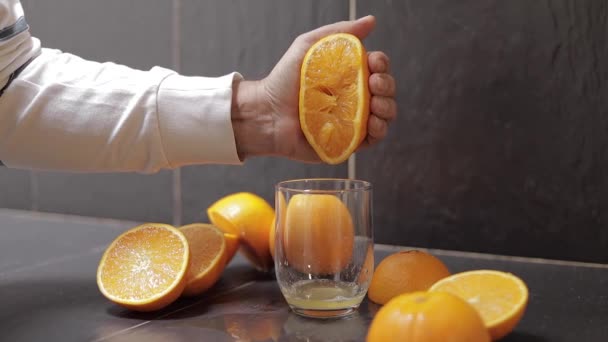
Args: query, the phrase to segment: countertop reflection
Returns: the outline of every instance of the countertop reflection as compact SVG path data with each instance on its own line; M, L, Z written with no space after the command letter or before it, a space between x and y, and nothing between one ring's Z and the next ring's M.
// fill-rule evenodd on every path
M291 312L281 294L273 273L258 273L242 256L237 256L225 270L219 282L206 293L198 297L179 300L161 311L143 314L129 311L111 303L100 294L95 282L95 274L103 249L121 232L133 226L132 222L100 220L66 216L29 213L0 209L0 341L140 341L144 342L203 341L364 341L369 325L379 306L365 299L357 312L347 318L331 319L314 319L301 317ZM474 269L495 269L515 273L527 283L530 293L528 309L515 331L500 342L605 341L608 331L608 265L579 263L434 250L431 252L444 261L452 273ZM375 245L376 264L386 256L405 247Z

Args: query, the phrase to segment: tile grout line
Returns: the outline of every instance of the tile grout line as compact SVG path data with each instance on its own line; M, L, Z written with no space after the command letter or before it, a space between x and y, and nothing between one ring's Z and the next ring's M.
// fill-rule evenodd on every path
M172 66L177 73L181 72L181 6L181 0L172 0L172 33L171 52Z
M152 322L151 320L147 320L147 321L142 322L135 325L115 332L109 335L98 338L92 341L94 342L105 341L112 338L143 326L148 324Z
M34 212L27 210L20 209L0 208L0 215L8 215L15 218L24 219L49 220L55 222L69 222L83 224L99 224L124 228L143 223L142 222L110 218L105 218L88 216L71 214L67 214L52 212Z
M439 249L408 246L399 246L375 243L374 245L376 249L388 252L394 252L413 249L427 251L438 256L458 257L476 259L488 260L507 261L523 263L538 264L562 266L585 267L589 268L608 269L608 264L588 262L553 259L549 259L533 257L527 257L503 255L482 253Z
M17 273L21 273L34 270L43 267L47 267L47 266L65 262L102 252L107 248L107 245L102 245L94 247L83 253L77 253L70 255L66 255L62 257L48 259L39 263L33 265L23 266L19 268L11 270L0 271L0 279L6 279L9 275L13 275Z
M39 183L38 172L31 170L30 172L29 170L30 192L30 210L33 211L38 211L39 209Z
M173 214L173 226L180 226L182 221L182 202L181 179L181 168L177 168L172 171L172 198L173 206L172 210Z
M349 157L348 162L348 171L347 169L349 179L356 179L356 153L354 153ZM348 0L349 20L355 20L356 18L356 13L357 1L355 0Z
M192 303L162 315L156 319L160 319L168 317L179 312L183 311L200 304L200 303L209 301L226 295L240 290L244 288L248 287L256 283L256 280L251 280L222 292L222 291L211 296L202 298Z
M156 320L161 319L190 308L199 304L204 301L208 301L231 293L237 291L241 289L249 286L255 283L255 281L250 281L229 289L224 292L220 292L210 297L206 297L199 300L195 302L162 315L153 319ZM109 335L100 337L92 342L106 341L107 340L126 333L148 324L152 322L152 320L148 320L130 327L117 331Z
M175 71L179 73L181 72L181 0L172 0L172 25L171 48L171 52L172 66ZM176 226L180 226L182 221L182 205L183 207L182 199L181 168L177 168L172 171L172 223Z

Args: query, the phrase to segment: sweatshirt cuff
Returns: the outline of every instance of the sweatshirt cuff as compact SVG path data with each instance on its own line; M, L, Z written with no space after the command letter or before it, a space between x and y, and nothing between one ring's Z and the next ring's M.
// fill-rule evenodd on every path
M174 74L167 77L161 82L158 92L157 103L160 135L167 161L170 167L176 167L195 164L226 164L239 165L243 163L238 157L231 119L232 91L234 80L242 80L242 76L235 72L218 78L198 77L191 77Z

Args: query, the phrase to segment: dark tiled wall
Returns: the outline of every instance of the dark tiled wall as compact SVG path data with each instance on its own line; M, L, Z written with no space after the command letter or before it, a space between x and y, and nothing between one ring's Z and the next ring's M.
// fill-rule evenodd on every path
M476 1L427 0L423 1L358 0L358 14L375 13L380 24L367 43L370 48L385 49L390 53L398 86L399 118L388 139L377 150L360 153L358 175L376 184L375 217L377 240L405 244L500 253L608 262L608 95L606 86L608 74L608 7L604 1Z
M108 0L104 1L88 0L59 0L55 1L25 0L22 3L33 35L41 39L43 46L58 49L101 62L110 61L145 70L157 65L165 67L172 67L171 52L172 45L171 24L172 3L165 0ZM44 211L135 220L172 222L172 172L166 171L153 175L119 174L74 174L43 172L35 173L37 188L35 201L39 210Z
M30 174L28 171L16 170L10 169L0 166L0 208L22 209L29 210L32 206L30 180Z
M357 0L357 14L376 14L379 27L365 42L369 49L382 49L390 54L398 84L399 117L385 142L371 150L359 153L357 176L374 182L376 237L378 242L556 258L608 262L608 99L605 86L608 75L607 8L604 1L542 1ZM185 74L215 76L238 70L248 79L265 76L297 34L325 23L347 18L349 1L215 0L102 0L22 0L34 34L45 44L97 60L110 60L143 69L157 65L176 68ZM246 162L245 167L205 166L184 168L176 175L168 170L152 176L116 174L88 175L37 173L32 179L28 172L0 168L0 206L98 216L150 221L181 221L186 223L205 219L204 208L222 195L237 191L254 191L272 202L272 186L280 179L323 176L346 177L346 167L300 165L289 161L265 158Z

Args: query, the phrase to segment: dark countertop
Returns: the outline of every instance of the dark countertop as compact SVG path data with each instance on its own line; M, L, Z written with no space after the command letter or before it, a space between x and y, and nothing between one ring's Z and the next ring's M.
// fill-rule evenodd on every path
M236 341L363 341L369 324L378 306L365 300L357 314L345 319L322 321L302 318L290 312L271 274L259 274L238 255L228 267L220 281L212 290L197 298L178 301L161 312L143 314L130 312L107 301L98 291L95 279L97 265L105 247L122 231L137 224L130 222L24 212L0 209L0 341ZM538 342L549 341L608 341L608 265L578 263L432 250L454 272L473 269L489 268L513 272L525 280L531 290L528 311L513 334L502 340L507 342L522 341ZM376 262L402 247L376 245Z

